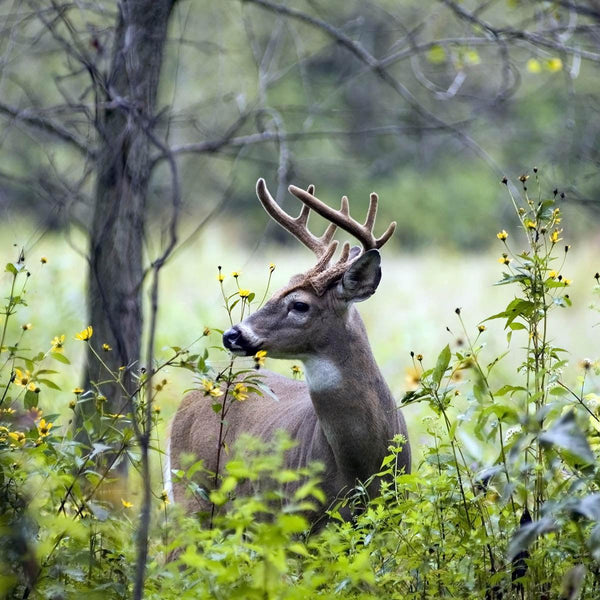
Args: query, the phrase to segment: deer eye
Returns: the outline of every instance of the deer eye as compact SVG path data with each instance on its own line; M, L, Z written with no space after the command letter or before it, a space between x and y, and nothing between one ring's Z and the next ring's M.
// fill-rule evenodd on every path
M292 310L296 311L297 312L304 313L308 311L310 307L307 303L297 301L292 304Z

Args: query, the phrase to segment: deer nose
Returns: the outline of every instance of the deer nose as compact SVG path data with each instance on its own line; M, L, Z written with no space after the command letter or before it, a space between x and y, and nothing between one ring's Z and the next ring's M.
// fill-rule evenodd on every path
M229 349L233 349L239 346L238 342L242 336L241 331L237 327L233 327L223 333L223 343L225 347Z

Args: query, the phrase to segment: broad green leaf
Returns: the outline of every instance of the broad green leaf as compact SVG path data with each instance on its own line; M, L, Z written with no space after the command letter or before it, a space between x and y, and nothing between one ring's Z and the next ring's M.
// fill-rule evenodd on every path
M58 391L61 391L61 389L57 384L50 380L43 378L38 378L36 381L41 384L45 385L45 386Z
M578 500L571 508L573 512L593 521L600 521L600 493L592 493Z
M51 352L49 355L55 360L64 364L70 365L71 364L68 358L62 354L57 352Z
M539 537L556 529L556 524L550 517L545 517L540 520L524 524L520 527L511 540L507 552L507 560L511 561L519 554L527 550L532 543Z
M90 460L99 454L100 454L108 450L111 450L111 446L98 442L92 444L93 449L91 454L90 455Z
M436 364L432 374L432 379L437 388L438 387L442 379L449 364L451 357L451 352L448 343L443 349L438 356Z
M574 411L570 410L561 417L546 431L542 433L539 437L541 443L548 446L555 446L565 451L577 459L585 465L589 465L594 463L595 457L591 450L588 442L585 436L576 424Z
M27 390L24 397L24 408L29 409L34 408L38 406L39 397L39 393L37 393L31 390Z
M526 392L528 390L522 386L504 385L492 394L496 397L502 396L508 394L512 395L518 391L522 391Z

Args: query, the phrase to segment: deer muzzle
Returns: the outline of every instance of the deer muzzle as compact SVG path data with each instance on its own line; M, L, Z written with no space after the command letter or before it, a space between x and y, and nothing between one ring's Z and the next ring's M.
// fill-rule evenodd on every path
M251 331L246 331L238 325L237 325L224 332L223 337L223 344L228 350L234 354L247 356L255 354L260 348L258 341Z

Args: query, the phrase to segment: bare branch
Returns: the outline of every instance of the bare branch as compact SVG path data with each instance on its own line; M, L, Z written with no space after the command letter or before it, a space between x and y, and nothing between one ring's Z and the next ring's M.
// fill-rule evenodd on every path
M0 101L0 112L10 116L15 120L53 135L80 151L86 157L95 156L95 152L87 143L58 123L41 115L40 112L32 109L19 109Z
M461 140L465 146L471 149L480 157L500 176L503 172L493 158L472 138L452 124L448 124L422 106L404 84L399 81L386 70L380 61L373 56L360 44L354 41L344 33L327 22L286 6L273 3L268 0L241 0L254 4L272 12L286 15L306 23L323 31L338 43L349 51L368 67L374 74L401 96L422 119L426 123L432 122L438 127L446 130Z

